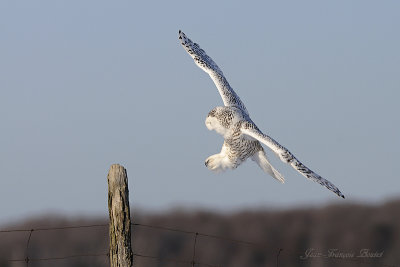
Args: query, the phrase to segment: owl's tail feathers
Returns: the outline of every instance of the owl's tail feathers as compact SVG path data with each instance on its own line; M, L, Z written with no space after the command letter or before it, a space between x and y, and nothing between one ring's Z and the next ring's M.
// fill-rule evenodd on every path
M285 180L282 174L279 173L270 163L264 151L261 151L263 150L257 152L252 156L252 160L256 162L263 171L269 174L274 178L279 181L279 182L284 183Z

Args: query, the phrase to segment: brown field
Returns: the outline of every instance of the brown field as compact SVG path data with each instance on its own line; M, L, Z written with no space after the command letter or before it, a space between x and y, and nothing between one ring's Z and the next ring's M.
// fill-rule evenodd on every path
M379 206L348 204L309 209L299 209L279 211L245 211L229 214L203 211L191 212L178 211L165 214L144 214L139 212L133 213L135 223L184 230L188 233L134 225L132 240L135 254L156 257L150 258L139 256L134 257L135 266L192 266L194 248L196 266L226 266L232 267L255 266L341 266L345 267L358 266L374 267L381 266L400 266L400 201L393 201ZM25 259L27 252L30 259L43 259L38 261L31 260L28 266L74 266L78 267L91 266L109 266L108 257L108 231L106 219L71 219L59 216L48 216L31 219L14 225L5 225L0 229L32 229L82 225L105 224L105 226L52 230L33 230L27 250L27 243L30 232L0 232L0 267L27 266L26 262L13 262L8 259ZM194 247L195 232L201 233L197 237ZM84 255L81 257L68 257L75 255ZM88 256L93 254L101 254L98 256ZM49 259L67 257L63 259Z

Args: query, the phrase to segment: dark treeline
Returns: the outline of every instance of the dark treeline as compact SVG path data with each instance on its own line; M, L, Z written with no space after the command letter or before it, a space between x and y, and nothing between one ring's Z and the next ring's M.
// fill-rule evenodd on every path
M245 244L202 236L197 237L195 256L195 261L217 266L241 267L254 266L277 266L277 257L279 249L283 249L279 255L278 266L352 266L400 266L400 201L394 201L378 206L359 205L353 204L328 206L322 208L286 210L282 211L245 211L229 214L202 211L194 212L177 211L166 214L148 215L138 212L133 214L136 223L167 227L213 235L251 242L259 245ZM28 254L29 258L50 258L81 254L104 254L108 252L108 226L62 230L34 231L29 242ZM162 259L178 259L190 262L193 256L194 234L168 231L140 226L133 226L133 243L134 253L153 256ZM26 249L29 232L15 232L11 233L0 233L0 267L27 266L25 262L9 262L8 259L26 259ZM72 219L56 216L47 216L12 225L5 225L0 229L24 229L54 227L72 225L107 224L107 219ZM59 260L33 261L29 262L29 267L48 266L74 266L78 267L91 266L109 266L107 255L93 257L81 257ZM192 266L187 263L179 263L140 257L135 257L135 266L157 267L166 266Z

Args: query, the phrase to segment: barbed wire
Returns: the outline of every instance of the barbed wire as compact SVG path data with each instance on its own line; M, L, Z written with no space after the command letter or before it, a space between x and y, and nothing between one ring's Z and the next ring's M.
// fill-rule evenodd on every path
M177 232L189 234L197 234L197 235L211 238L223 240L236 243L259 247L265 247L261 245L256 243L242 240L235 239L222 236L215 235L203 233L192 231L166 227L161 226L157 226L140 223L132 223L133 226L138 226L150 228L163 230Z
M109 256L109 253L88 253L84 254L76 254L64 256L53 257L35 258L16 259L9 259L5 261L12 262L19 262L42 261L61 260L69 259L74 258L86 257L90 257Z
M109 224L91 224L89 225L78 225L70 226L54 227L50 227L42 228L44 227L25 229L16 229L0 230L0 233L4 233L21 232L40 231L59 230L75 229L80 228L85 228L102 227L109 226Z
M159 261L189 264L192 266L199 266L222 267L221 265L214 265L197 261L195 258L197 241L198 237L203 237L217 239L229 242L260 248L267 250L268 248L261 244L253 242L222 236L175 228L139 223L131 223L132 226L136 226L166 231L170 231L193 235L194 238L192 260L165 258L137 253L133 253L133 256L151 259ZM29 232L25 252L25 259L5 259L9 262L26 262L28 267L30 261L41 261L60 260L64 260L73 258L109 256L108 252L77 254L64 256L40 258L29 258L29 246L34 232L43 231L50 231L75 229L84 228L104 227L108 227L110 224L90 224L88 225L79 225L56 227L42 227L26 229L14 229L0 230L1 233ZM276 257L276 266L279 267L279 258L282 253L287 253L299 255L299 253L304 253L304 251L300 252L281 248L279 248ZM362 264L370 264L370 262L353 258L335 257L331 257L328 259L355 262ZM391 267L400 267L400 266L381 263L374 266Z

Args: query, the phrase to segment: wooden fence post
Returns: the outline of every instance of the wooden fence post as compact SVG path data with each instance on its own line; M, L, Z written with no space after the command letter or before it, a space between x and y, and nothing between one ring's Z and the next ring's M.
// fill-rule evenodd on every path
M110 250L110 261L111 267L129 267L133 266L133 254L131 244L131 226L130 213L129 200L128 181L126 169L122 166L114 163L110 168L107 179L108 181L108 203L110 223L109 224Z

